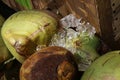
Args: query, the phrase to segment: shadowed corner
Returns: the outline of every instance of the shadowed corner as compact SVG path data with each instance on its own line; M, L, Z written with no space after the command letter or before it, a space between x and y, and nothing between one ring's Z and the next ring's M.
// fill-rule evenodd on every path
M0 14L6 19L11 15L16 12L16 11L12 9L2 2L2 0L0 0Z

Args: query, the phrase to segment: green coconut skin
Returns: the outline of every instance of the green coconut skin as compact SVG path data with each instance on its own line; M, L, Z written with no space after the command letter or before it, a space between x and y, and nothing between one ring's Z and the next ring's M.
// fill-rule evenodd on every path
M83 35L81 35L78 41L79 41L80 45L78 45L77 49L78 49L76 53L74 53L74 56L76 60L76 62L78 65L79 71L85 71L92 63L93 62L99 57L100 57L99 52L98 54L97 49L100 44L100 39L96 36L95 35L91 37L85 34Z
M99 58L94 62L93 63L85 72L82 77L81 80L120 80L120 73L119 75L120 69L120 50L115 50L117 51L112 51L107 53Z
M26 58L30 56L30 55L36 51L36 47L41 45L45 46L48 45L51 38L56 32L57 30L57 20L45 12L43 11L30 10L27 10L23 11L19 11L14 14L7 19L4 24L2 28L2 33L1 31L3 39L6 45L14 57L16 57L17 60L21 63L23 63Z
M0 35L0 64L10 58L11 58L11 55L8 50L5 44L4 43L3 38L2 40L1 34ZM5 20L4 17L3 18L1 14L0 16L0 33L1 33L1 28Z

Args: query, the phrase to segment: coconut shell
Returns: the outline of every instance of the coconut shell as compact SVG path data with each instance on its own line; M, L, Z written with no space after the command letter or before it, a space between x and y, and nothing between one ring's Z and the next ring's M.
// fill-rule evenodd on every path
M65 49L61 47L49 47L45 48L33 54L26 60L25 61L22 65L21 69L20 70L20 80L73 80L73 79L75 76L75 74L77 70L76 63L75 64L74 59L72 53Z

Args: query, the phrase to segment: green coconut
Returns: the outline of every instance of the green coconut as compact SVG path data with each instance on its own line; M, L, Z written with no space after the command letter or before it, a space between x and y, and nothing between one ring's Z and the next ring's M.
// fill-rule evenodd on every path
M47 46L49 43L52 36L56 33L58 24L57 20L52 13L51 13L47 11L28 10L24 10L26 11L19 11L10 16L5 22L2 28L2 36L5 43L8 48L12 54L18 61L22 63L27 58L37 50L35 49L40 49L37 47L40 47Z
M82 80L120 80L120 73L119 75L120 69L120 50L116 50L118 51L112 51L107 53L99 58L94 62L92 63L90 67L86 70L81 79Z

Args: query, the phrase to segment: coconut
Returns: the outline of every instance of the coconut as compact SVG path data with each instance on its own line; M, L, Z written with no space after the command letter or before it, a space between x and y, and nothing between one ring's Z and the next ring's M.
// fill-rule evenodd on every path
M58 24L57 19L54 17L53 17L52 13L51 13L47 11L28 10L24 10L26 11L19 11L15 13L8 18L3 25L2 29L1 33L2 31L2 37L6 45L12 54L18 61L22 63L23 61L36 51L37 47L43 47L48 45L51 38L54 34L55 32L56 34Z
M105 54L99 58L94 62L92 63L90 67L86 70L81 79L82 80L120 80L120 73L119 75L120 69L120 50L116 50L118 51L112 51Z
M28 58L26 59L22 65L21 69L20 70L20 80L74 80L77 70L76 64L74 60L73 54L69 51L67 49L60 47L54 46L52 47L48 47L44 48L37 52L33 54Z

